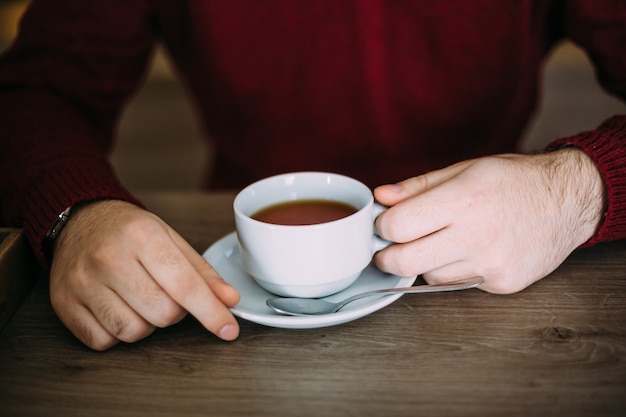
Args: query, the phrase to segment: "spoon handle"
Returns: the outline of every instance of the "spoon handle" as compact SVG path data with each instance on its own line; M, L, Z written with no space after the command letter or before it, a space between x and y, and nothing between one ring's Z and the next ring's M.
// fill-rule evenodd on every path
M430 284L407 287L399 288L393 288L374 290L357 294L344 300L339 304L337 306L334 312L338 311L346 305L352 302L365 297L377 295L388 295L400 293L425 293L442 292L464 290L474 288L482 284L484 281L483 277L473 277L442 284Z

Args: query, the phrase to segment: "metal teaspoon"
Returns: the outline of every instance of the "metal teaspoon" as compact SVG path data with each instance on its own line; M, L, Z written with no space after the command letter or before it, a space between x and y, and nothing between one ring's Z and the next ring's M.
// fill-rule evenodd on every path
M319 315L335 313L349 303L365 297L377 295L388 295L402 293L427 293L463 290L477 287L484 282L483 277L474 277L466 279L460 280L443 284L422 285L400 288L395 288L375 290L361 293L350 297L342 301L335 303L320 299L312 298L288 298L280 297L267 299L266 304L276 312L283 315L300 316Z

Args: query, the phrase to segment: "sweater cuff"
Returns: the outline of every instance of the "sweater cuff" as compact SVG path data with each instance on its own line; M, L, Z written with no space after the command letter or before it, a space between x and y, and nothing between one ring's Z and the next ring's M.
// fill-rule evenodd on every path
M40 264L46 269L50 266L44 250L45 236L47 232L61 213L68 207L81 203L103 199L117 199L127 201L143 208L142 203L134 197L121 185L109 164L105 162L91 161L89 169L77 170L76 166L66 166L60 167L53 172L47 172L39 177L39 181L31 187L24 203L24 216L23 220L25 234Z
M549 145L547 149L553 149L568 145L576 147L582 150L596 163L605 185L607 204L604 220L596 234L582 246L590 246L597 243L626 238L626 116L614 116L606 121L595 130L585 132L569 137L557 140Z

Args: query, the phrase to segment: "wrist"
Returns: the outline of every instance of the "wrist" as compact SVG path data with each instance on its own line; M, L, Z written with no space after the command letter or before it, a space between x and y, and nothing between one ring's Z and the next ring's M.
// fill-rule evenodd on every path
M594 236L599 229L605 216L607 202L605 187L600 171L593 160L584 152L578 148L572 146L568 146L547 154L554 158L553 162L554 170L552 174L555 182L561 184L560 188L565 214L570 222L571 230L578 246L582 245Z
M94 205L97 205L109 201L116 201L103 199L104 200L97 200L81 202L67 208L59 214L52 225L45 234L44 245L44 253L49 263L51 261L56 247L58 246L60 241L64 240L64 232L67 228L69 222L81 221L77 218L81 217L84 208Z

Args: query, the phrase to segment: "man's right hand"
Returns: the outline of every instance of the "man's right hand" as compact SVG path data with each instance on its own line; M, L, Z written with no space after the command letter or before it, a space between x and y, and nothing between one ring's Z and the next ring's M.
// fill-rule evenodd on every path
M134 342L148 336L158 327L165 327L178 322L189 312L209 330L224 340L234 340L239 334L239 325L229 310L240 299L237 291L223 280L209 264L177 233L157 216L130 203L117 200L103 200L82 205L73 210L71 218L55 243L54 253L50 276L50 290L52 306L61 320L75 336L92 349L105 350L120 342Z

